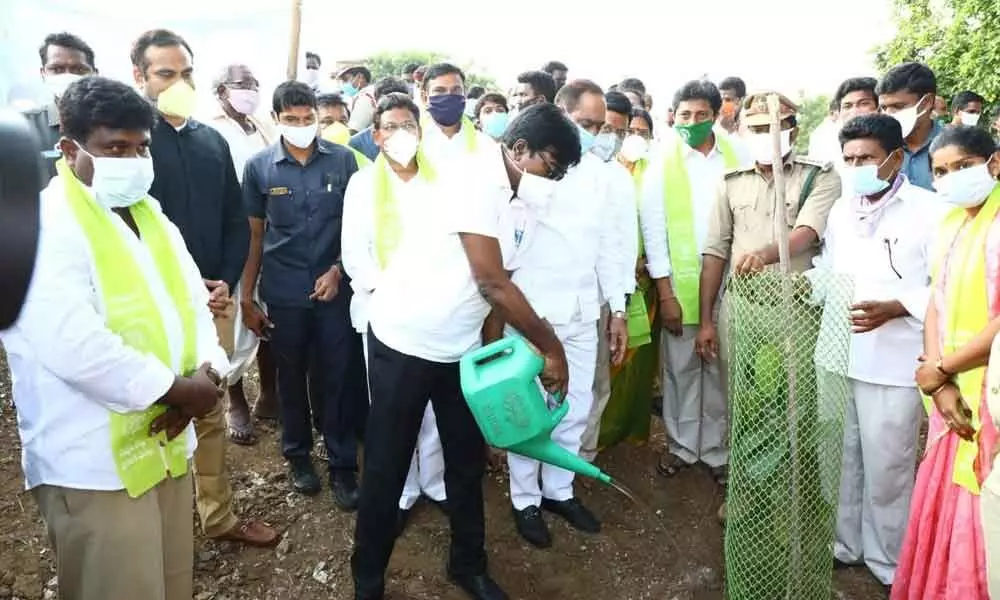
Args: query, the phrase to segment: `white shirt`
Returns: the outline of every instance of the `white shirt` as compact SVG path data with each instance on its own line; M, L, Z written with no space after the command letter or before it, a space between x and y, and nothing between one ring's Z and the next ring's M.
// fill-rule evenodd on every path
M625 305L622 276L621 210L611 199L607 181L607 165L590 153L585 153L578 165L569 169L565 177L556 183L554 195L547 208L539 212L536 231L520 260L520 266L511 279L523 292L537 313L556 326L578 321L595 321L600 318L600 305L608 301L612 311L624 311Z
M370 85L362 89L351 100L350 115L348 123L348 127L353 131L360 132L372 125L376 106L374 94L374 87Z
M822 260L836 273L849 275L853 281L853 302L899 300L911 315L892 320L872 332L851 335L850 361L847 375L851 378L874 384L908 387L915 387L913 374L923 347L923 321L931 296L929 284L934 240L947 207L935 193L904 182L894 196L880 200L887 203L871 236L865 235L854 210L859 200L851 195L845 195L834 204L829 216Z
M183 343L181 321L148 249L116 214L108 212L147 281L167 333L172 362L169 368L152 356L132 349L105 326L106 312L88 240L66 200L61 177L56 177L41 194L41 232L35 271L24 308L15 326L1 335L11 368L22 450L22 464L28 489L44 484L87 490L123 490L111 452L110 411L121 413L144 411L164 395L180 372ZM208 304L207 290L177 228L164 217L157 202L151 201L167 232L186 279L196 312L197 364L208 362L225 377L229 369L225 353L220 346ZM188 457L192 456L196 443L192 425L186 431Z
M727 171L725 158L719 149L718 142L720 134L716 132L716 144L707 156L684 143L678 138L675 142L662 144L650 158L640 194L640 222L645 245L648 272L653 279L669 277L672 273L664 203L665 195L665 184L664 177L666 161L677 151L677 144L681 144L681 150L690 185L695 235L698 246L699 259L707 236L708 228L719 185ZM732 137L728 137L740 167L750 164L751 160L741 145Z
M621 292L624 296L631 294L636 290L635 268L639 253L637 192L635 182L628 169L616 160L606 162L609 194L619 216L619 232L616 239L620 240L619 258L622 270L621 281L623 285Z
M442 178L436 189L433 210L413 211L403 229L398 247L378 280L378 287L374 289L368 309L369 326L380 341L399 352L433 362L454 363L481 343L481 329L490 308L473 277L459 234L464 233L492 237L500 242L506 267L510 268L511 252L516 246L515 237L524 238L507 227L513 194L496 145L491 161L469 158L459 159L444 176L439 168L436 175Z
M470 153L465 128L469 124L463 123L459 131L449 138L433 120L427 119L422 122L422 132L421 147L437 171L452 167L455 161L463 157L474 156L487 161L494 157L498 144L487 135L477 130L473 130L476 138L475 151Z
M247 118L256 128L255 133L247 134L240 124L220 110L205 122L218 131L229 145L230 152L237 178L241 184L246 162L258 152L270 146L277 138L271 129L252 116Z
M840 127L837 121L827 118L815 128L810 137L808 152L809 157L827 162L837 163L842 162L842 152L838 137Z

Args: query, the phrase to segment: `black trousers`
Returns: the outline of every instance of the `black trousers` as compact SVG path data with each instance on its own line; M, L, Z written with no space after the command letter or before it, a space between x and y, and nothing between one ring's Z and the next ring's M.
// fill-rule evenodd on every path
M436 363L400 353L381 342L368 330L371 404L366 436L360 506L357 518L352 566L357 598L380 598L383 592L385 571L395 543L398 503L410 464L428 398L433 404L445 459L445 478L452 534L448 570L457 575L478 575L486 572L485 534L482 479L485 471L485 443L461 392L458 363Z
M316 302L311 308L268 306L269 317L274 325L271 344L277 368L277 384L280 400L282 424L282 453L289 460L308 460L312 449L313 422L317 421L327 449L329 470L357 470L357 433L365 418L368 406L364 381L363 353L361 339L350 323L349 296L339 297L328 303ZM316 414L311 420L310 402Z

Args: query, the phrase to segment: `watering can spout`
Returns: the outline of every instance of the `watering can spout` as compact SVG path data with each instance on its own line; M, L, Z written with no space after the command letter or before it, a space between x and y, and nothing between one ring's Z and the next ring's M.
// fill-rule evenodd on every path
M545 438L536 438L510 448L508 450L517 454L559 467L578 474L598 480L606 484L611 484L611 477L599 469L591 463L561 447L546 436Z

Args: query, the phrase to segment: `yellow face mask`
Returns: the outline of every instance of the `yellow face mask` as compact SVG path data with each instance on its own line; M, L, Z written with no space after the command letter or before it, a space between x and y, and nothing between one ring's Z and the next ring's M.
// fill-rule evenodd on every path
M164 114L185 119L189 118L194 113L197 102L197 96L193 87L183 80L179 80L161 93L157 99L157 109Z
M322 139L334 143L342 145L347 145L351 136L350 131L347 126L340 122L334 122L323 129L321 135Z

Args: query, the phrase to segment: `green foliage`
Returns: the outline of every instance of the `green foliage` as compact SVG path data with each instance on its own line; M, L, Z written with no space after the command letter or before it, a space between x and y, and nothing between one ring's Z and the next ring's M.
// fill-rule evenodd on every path
M876 50L875 63L882 72L899 63L916 60L927 63L937 74L939 94L947 98L967 88L981 94L991 101L1000 100L1000 5L997 0L894 0L894 20L897 26L896 37Z
M388 76L400 76L405 66L410 63L425 65L446 61L451 61L465 71L467 88L479 84L487 89L498 89L497 84L493 78L477 73L470 68L470 64L457 61L439 52L418 50L408 50L397 52L382 52L368 57L363 62L370 69L375 80Z
M797 117L799 132L795 144L795 154L807 154L811 134L823 121L827 116L831 99L828 95L822 95L799 99L799 111Z

